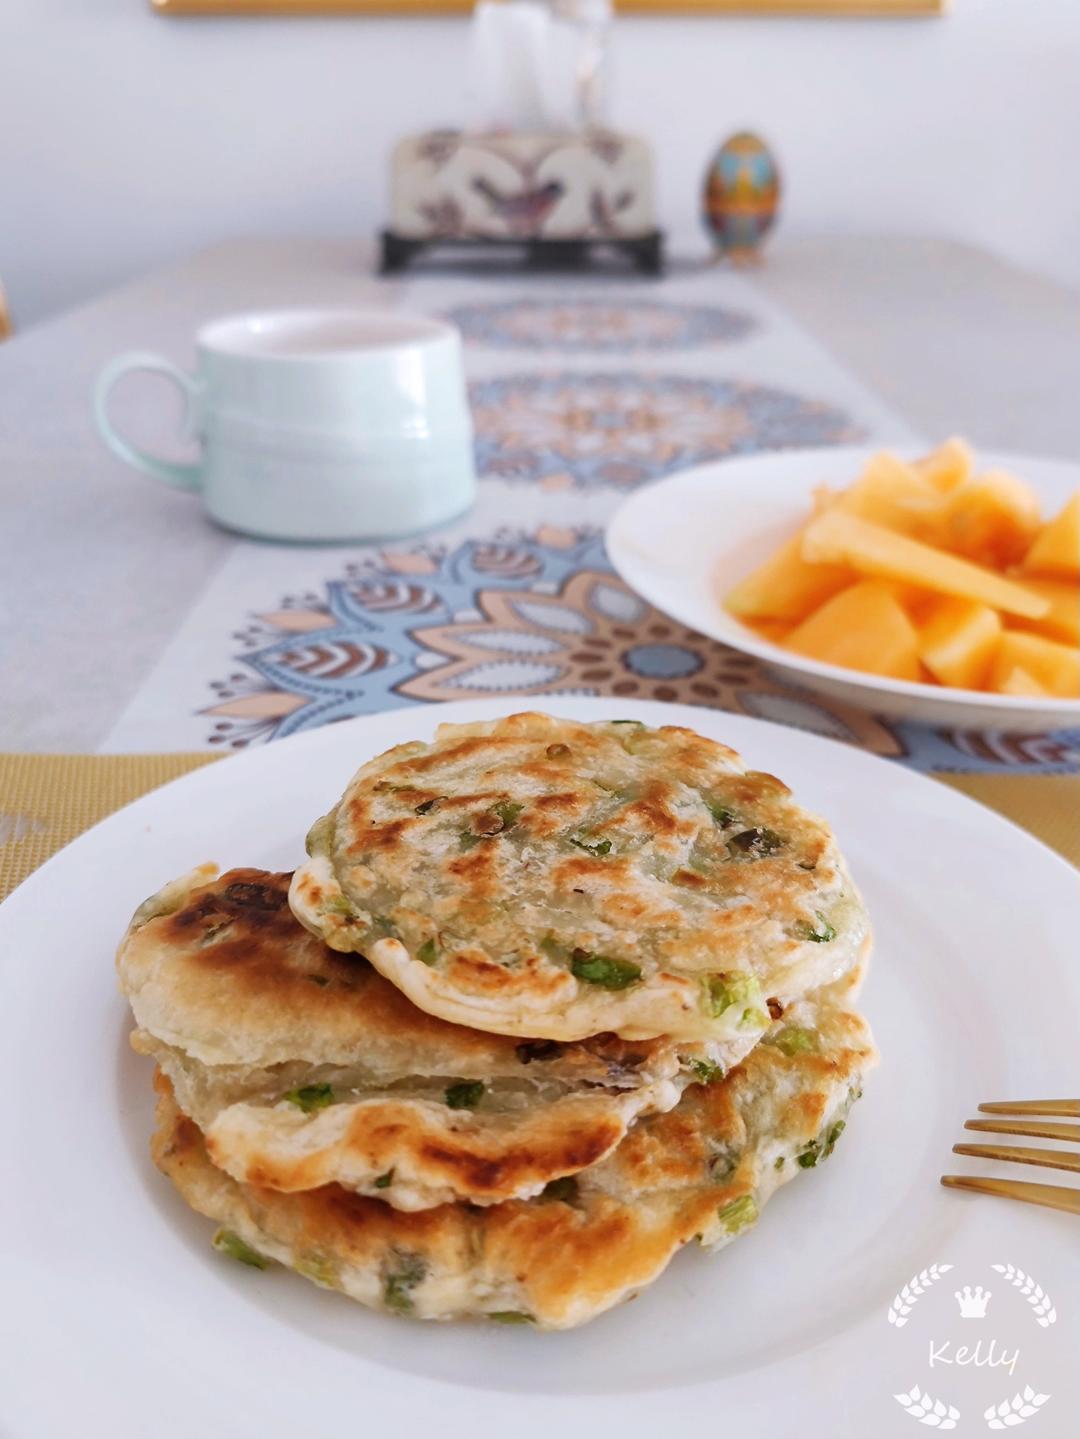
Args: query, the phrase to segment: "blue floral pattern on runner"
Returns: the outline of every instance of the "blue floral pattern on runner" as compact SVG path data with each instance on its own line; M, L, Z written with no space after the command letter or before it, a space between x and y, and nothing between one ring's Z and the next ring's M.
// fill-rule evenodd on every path
M694 464L762 450L849 443L864 437L862 431L840 409L781 390L748 382L619 372L545 375L528 374L478 381L469 388L475 425L478 474L482 476L538 483L550 491L604 486L627 489Z
M211 743L239 748L385 708L406 699L431 701L516 693L529 696L557 693L605 694L715 705L750 712L769 697L785 707L789 722L892 754L901 748L890 730L865 716L778 685L752 658L715 643L656 612L612 573L596 531L547 527L533 534L503 532L489 540L469 540L451 548L427 545L373 552L316 592L286 598L279 609L260 614L237 637L244 649L236 658L242 668L214 686L216 701L204 712L212 721Z
M629 353L684 350L741 340L757 329L757 321L744 312L717 306L645 300L573 298L558 300L526 298L458 306L446 312L445 317L460 329L466 342L498 349L595 353L606 352Z
M1071 771L1080 763L1080 733L1039 736L975 735L886 722L799 688L752 657L713 642L654 610L611 572L600 535L591 530L546 526L533 533L508 531L450 546L420 544L372 551L311 593L287 597L278 609L257 615L239 636L238 670L214 686L215 702L204 711L212 725L210 743L238 749L402 703L521 694L524 707L545 695L565 693L648 699L701 704L786 723L910 762L923 769Z

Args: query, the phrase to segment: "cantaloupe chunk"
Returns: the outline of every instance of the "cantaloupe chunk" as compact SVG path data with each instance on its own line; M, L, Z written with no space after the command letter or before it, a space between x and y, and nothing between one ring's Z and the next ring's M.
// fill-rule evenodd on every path
M873 581L862 581L851 586L833 597L787 636L783 643L784 648L817 660L851 669L908 680L917 680L920 675L917 648L917 631L889 585Z
M1050 602L1017 584L957 556L939 552L932 547L833 508L814 519L803 533L801 549L803 558L810 564L847 564L869 576L898 580L938 592L984 603L993 608L1034 619L1043 617L1050 610Z
M881 580L880 583L887 584L894 596L908 614L918 628L941 597L926 588L897 580Z
M1009 621L1012 627L1044 635L1049 638L1080 646L1080 583L1031 577L1024 579L1024 587L1048 600L1051 608L1043 618L1036 620L1026 620L1015 616Z
M1037 496L1026 483L1005 471L989 471L956 488L948 498L938 541L946 548L992 568L1003 568L1017 563L1028 551L1040 525L1040 504Z
M1051 695L1061 697L1080 697L1080 649L1032 634L1006 630L1000 637L990 669L990 688L997 689L1010 680L1014 670L1023 669Z
M1040 530L1023 559L1021 567L1023 573L1075 579L1080 578L1080 490L1066 504L1060 513Z
M944 597L934 600L918 632L918 652L921 660L940 683L960 688L975 689L982 687L1002 631L1002 622L997 611L984 604L952 597Z
M996 692L1034 698L1044 698L1051 697L1049 692L1033 678L1027 670L1016 665L996 686Z
M949 493L972 477L974 470L974 456L969 446L960 438L952 437L935 450L914 463L913 468L942 493Z
M743 620L746 627L761 638L776 644L780 643L790 632L793 627L789 622L767 619L760 620L754 619Z
M801 556L801 533L783 544L765 563L731 589L724 600L725 607L738 618L781 620L791 623L799 622L855 578L849 566L809 565Z
M936 539L941 527L945 503L940 492L913 467L889 452L882 452L872 457L857 480L845 490L834 494L824 491L819 492L819 508L836 508L897 532L926 540Z

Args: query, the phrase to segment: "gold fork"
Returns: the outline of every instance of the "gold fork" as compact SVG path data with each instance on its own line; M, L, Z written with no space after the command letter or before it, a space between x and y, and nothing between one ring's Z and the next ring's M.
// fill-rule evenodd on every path
M1080 1123L1060 1122L1072 1118L1080 1120L1080 1099L983 1103L977 1107L984 1114L1028 1117L1005 1119L978 1119L965 1122L965 1129L994 1134L1004 1134L1080 1143ZM1080 1188L971 1176L945 1175L940 1179L943 1186L1018 1200L1080 1215ZM955 1144L953 1153L982 1158L1020 1163L1080 1173L1080 1151L990 1143L986 1144Z

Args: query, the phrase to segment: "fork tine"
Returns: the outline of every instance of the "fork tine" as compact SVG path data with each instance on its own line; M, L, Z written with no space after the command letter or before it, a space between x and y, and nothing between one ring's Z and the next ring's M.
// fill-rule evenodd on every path
M1039 1184L1027 1182L954 1175L943 1175L941 1179L942 1186L998 1197L1014 1199L1080 1216L1080 1190L1065 1186Z
M1080 1142L1080 1124L1057 1123L1047 1120L1007 1120L988 1119L984 1120L970 1120L965 1123L965 1129L983 1132L1055 1139L1076 1142Z
M979 1104L979 1112L1012 1115L1040 1115L1073 1117L1080 1118L1080 1099L1063 1099L1059 1100L1041 1100L1006 1102L991 1102Z
M954 1153L973 1157L1020 1163L1065 1170L1080 1173L1080 1152L1033 1147L1010 1146L995 1144L957 1144L952 1147Z

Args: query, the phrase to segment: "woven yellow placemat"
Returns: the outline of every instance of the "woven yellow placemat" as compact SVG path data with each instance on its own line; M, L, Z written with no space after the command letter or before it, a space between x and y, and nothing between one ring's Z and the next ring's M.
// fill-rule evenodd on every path
M220 756L203 753L174 753L150 755L108 756L0 754L0 899L50 856L94 823L145 793ZM1080 776L941 775L935 777L994 809L1038 837L1080 867Z
M173 753L129 756L35 755L0 753L0 900L50 856L99 820L156 787L220 757L214 754Z

